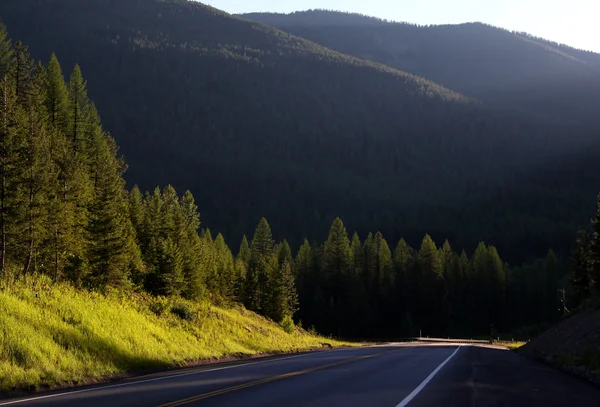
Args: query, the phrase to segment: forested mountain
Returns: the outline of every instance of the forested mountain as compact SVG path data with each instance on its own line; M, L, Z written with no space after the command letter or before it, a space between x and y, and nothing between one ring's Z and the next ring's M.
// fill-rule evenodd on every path
M583 123L600 127L600 120L595 107L600 101L600 54L583 51L534 37L525 33L516 33L480 23L455 25L421 26L405 23L388 22L361 15L319 10L286 14L258 13L243 15L248 19L260 21L344 53L368 60L377 61L398 69L423 77L450 88L504 108L519 109L559 122Z
M501 259L496 248L480 243L471 259L464 251L458 256L447 241L439 248L428 234L417 251L401 239L393 252L381 232L369 233L364 241L355 233L351 240L340 218L334 219L326 243L310 245L306 239L295 257L287 240L277 244L266 219L261 219L250 242L244 237L235 257L220 233L214 239L209 229L201 229L198 208L190 191L181 196L170 186L143 194L137 186L127 192L122 176L126 166L113 139L104 131L94 104L88 98L87 85L77 64L67 83L54 53L47 65L34 63L25 44L8 40L4 26L0 27L0 282L4 289L33 275L49 275L54 282L67 282L79 288L104 292L115 289L126 294L144 291L156 297L153 311L160 315L168 299L184 298L190 301L229 304L236 301L280 323L292 333L294 314L301 308L297 318L326 332L349 336L409 335L421 328L430 333L484 333L489 325L504 331L556 318L556 288L567 273L551 251L546 259L522 270L509 268ZM194 320L186 307L172 310L183 319Z
M323 239L327 224L338 215L363 236L376 229L394 241L402 236L415 245L428 232L437 240L447 238L453 244L473 251L481 240L492 242L512 261L543 254L552 246L562 250L572 241L572 233L587 218L600 176L594 154L598 149L596 133L578 127L535 120L526 115L497 111L451 90L387 66L347 56L264 25L240 19L195 2L146 0L5 0L0 3L0 15L11 35L28 43L35 58L45 59L54 51L65 65L79 63L90 84L90 91L107 127L118 142L129 164L127 180L145 189L170 183L178 190L190 189L197 198L204 220L234 242L263 216L269 218L276 236L286 236L296 248L303 238ZM556 164L574 161L580 170L562 174ZM591 160L581 163L581 152L588 153Z
M421 330L428 335L492 335L555 320L565 304L560 305L556 290L569 284L569 264L549 250L545 258L514 268L503 261L497 248L480 242L473 251L455 251L447 239L441 246L427 233L416 250L403 239L390 245L383 232L350 235L340 218L335 218L324 243L304 241L296 252L286 240L277 241L266 218L261 219L250 240L244 236L235 256L220 233L215 238L207 227L201 229L199 210L191 191L180 196L171 185L144 193L137 187L126 189L123 177L126 166L113 139L104 129L79 66L75 65L67 82L58 59L53 53L47 64L34 62L26 45L19 41L13 44L0 23L0 285L4 291L34 281L33 291L47 288L35 286L35 282L65 282L79 289L130 296L139 293L150 299L150 310L160 317L170 302L188 300L171 308L171 313L188 322L196 321L189 304L217 304L227 306L238 303L277 322L289 333L294 333L294 319L323 332L350 337L392 337L414 335ZM570 274L574 297L581 299L599 290L600 200L590 240L581 231L577 243L574 272ZM457 95L450 94L457 106L470 106ZM63 343L61 334L52 336L55 343ZM45 274L43 281L29 278Z

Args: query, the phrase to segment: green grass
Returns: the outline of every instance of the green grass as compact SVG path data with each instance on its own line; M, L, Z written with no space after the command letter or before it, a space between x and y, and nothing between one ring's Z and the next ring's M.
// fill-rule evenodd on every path
M520 342L516 341L518 342L499 342L496 344L503 346L504 346L511 350L517 349L525 345L527 343L525 342Z
M180 300L154 299L146 295L115 293L105 295L78 290L66 284L53 285L46 279L39 277L16 283L0 290L0 390L34 389L40 386L71 385L96 381L126 372L177 367L209 358L307 350L328 343L335 347L343 343L325 339L297 329L290 335L278 325L240 307L226 309L206 304L197 304ZM181 318L182 308L191 312L192 317Z

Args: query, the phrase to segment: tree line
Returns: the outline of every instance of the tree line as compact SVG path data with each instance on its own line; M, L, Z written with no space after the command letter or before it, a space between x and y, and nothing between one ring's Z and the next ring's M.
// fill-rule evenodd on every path
M149 0L110 2L103 0L71 1L0 0L0 14L14 38L24 39L36 59L46 59L54 50L64 65L81 64L106 128L110 128L129 164L125 177L129 184L152 191L156 185L173 184L180 193L190 188L202 210L203 220L224 234L230 247L238 246L238 237L253 230L259 218L266 217L275 231L297 249L306 237L325 241L329 223L338 215L364 238L376 229L394 243L402 237L416 246L427 232L439 243L447 239L472 254L480 241L492 242L512 265L544 255L550 246L566 257L573 243L570 235L585 219L600 181L595 143L597 132L555 123L531 114L513 112L514 100L507 104L510 109L494 109L479 91L495 83L504 95L523 100L537 99L518 110L539 109L561 102L565 109L552 110L552 119L567 118L566 109L583 113L597 105L591 97L599 94L580 80L586 91L566 84L561 91L528 92L524 87L502 85L519 75L523 55L530 55L526 79L561 76L553 67L558 60L541 48L481 26L419 29L399 24L381 24L392 33L373 43L370 27L335 27L339 35L312 35L306 30L293 29L294 37L262 24L248 22L193 1ZM435 80L484 100L484 104L472 103L448 89L395 70L408 58L415 61L413 74ZM497 44L512 56L496 63L474 57L488 55ZM419 50L396 59L398 40ZM335 52L317 43L360 57L379 60L384 66ZM470 72L464 71L466 60L480 67ZM445 55L448 63L438 63Z
M292 317L325 333L351 337L375 337L426 334L481 334L505 331L557 317L556 289L566 267L551 251L546 258L519 268L511 268L503 262L496 248L481 243L472 255L454 251L447 240L439 247L428 234L415 250L403 239L391 247L381 232L368 234L363 241L356 232L350 237L341 219L335 219L324 244L306 240L295 253L287 241L276 242L266 218L260 221L250 241L244 237L235 256L220 233L214 239L209 229L202 229L197 204L189 191L180 196L172 186L143 193L137 186L128 191L122 175L127 168L115 142L103 128L96 108L87 96L87 85L78 66L74 68L67 83L55 54L46 65L35 63L22 43L11 44L4 27L0 28L0 274L4 281L39 272L87 289L143 290L157 296L180 296L194 301L208 298L217 303L241 302L248 308L279 322ZM596 229L592 251L597 257L598 233Z
M591 222L591 230L583 228L578 231L575 245L573 271L571 278L572 294L575 304L580 303L592 297L600 297L600 194L597 203L597 211L596 215Z

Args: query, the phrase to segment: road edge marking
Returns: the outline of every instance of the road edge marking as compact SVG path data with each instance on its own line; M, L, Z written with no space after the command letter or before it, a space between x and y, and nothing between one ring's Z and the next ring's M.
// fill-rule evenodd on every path
M436 375L440 371L458 352L461 349L462 345L459 345L455 351L444 361L416 388L403 400L395 407L405 407L417 396Z
M111 385L102 385L90 388L78 390L67 391L55 394L46 395L8 401L0 402L0 406L6 406L47 399L68 396L83 393L103 390L160 381L174 379L199 374L248 366L286 360L320 354L353 349L364 349L377 347L377 345L369 346L353 348L343 348L324 351L317 351L311 352L279 358L275 358L267 360L260 360L255 362L243 363L209 369L197 370L192 372L176 374L158 377L157 378L133 380L122 383Z

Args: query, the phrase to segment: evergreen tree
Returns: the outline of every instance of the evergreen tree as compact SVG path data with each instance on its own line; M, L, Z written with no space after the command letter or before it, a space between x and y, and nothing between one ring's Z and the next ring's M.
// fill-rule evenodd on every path
M381 233L377 232L375 236L374 242L377 259L376 262L376 281L375 283L377 295L383 298L390 298L394 285L393 265L392 254L386 241Z
M247 284L245 290L247 307L252 310L258 311L267 309L268 297L268 289L269 280L273 271L274 260L276 261L274 250L274 243L270 227L266 219L262 218L257 227L254 234L251 245L251 255L246 282Z
M591 238L590 251L590 277L592 281L594 291L600 293L600 193L597 200L597 210L596 217L592 221L593 233Z
M244 235L242 239L238 253L237 259L238 259L248 265L250 261L252 253L251 252L246 235Z
M16 240L19 247L16 254L24 261L23 273L27 274L33 269L37 269L37 254L44 249L41 245L48 240L48 218L51 177L57 174L53 170L49 154L51 141L46 126L47 117L44 105L44 98L46 73L42 66L38 66L35 74L31 79L24 108L21 112L22 123L19 127L23 134L18 138L24 141L20 156L19 191L20 189L18 204L21 213L17 222Z
M0 67L1 71L0 98L1 105L0 114L0 232L1 236L0 247L0 274L4 277L6 267L7 241L7 225L9 222L9 202L8 189L10 169L12 165L13 156L12 151L12 140L14 132L13 128L15 103L15 98L13 95L13 90L8 75L8 70L11 59L10 57L12 50L10 41L6 37L5 25L0 25Z
M139 236L143 233L143 227L145 214L145 210L144 197L137 185L134 186L129 193L128 206L129 211L129 215L132 224L136 232L136 235Z
M363 261L362 260L362 245L359 236L357 232L355 232L352 237L350 245L350 264L349 268L354 278L359 278L361 271Z
M198 299L203 296L205 289L205 282L206 274L201 268L201 263L200 254L202 251L201 245L202 245L198 232L201 223L197 205L193 196L188 189L180 200L179 217L178 215L180 232L179 245L182 251L184 284L182 294L185 298L192 299Z
M279 264L287 263L291 265L293 262L292 252L289 244L285 239L278 247L278 260Z
M0 22L0 80L6 76L10 62L12 54L12 45L11 41L8 37L5 25Z
M17 100L20 105L26 107L31 98L33 75L35 68L35 63L28 52L28 48L19 41L15 45L12 55L12 59L9 70L9 74L13 83L14 90Z
M118 287L126 285L130 280L130 274L140 267L141 261L139 249L135 240L135 233L129 216L126 198L124 192L125 183L122 177L124 169L124 163L117 156L117 148L113 139L99 133L93 140L94 193L93 198L89 206L89 223L88 227L89 239L89 245L90 283L96 287Z
M248 242L247 238L244 234L235 261L236 282L235 287L235 296L238 301L243 301L245 297L246 276L248 272L248 268L251 256L251 253Z
M577 235L573 257L573 270L570 279L574 294L577 301L579 302L588 298L592 290L592 280L590 274L590 263L591 263L589 247L589 239L588 234L584 229L580 229L577 233Z
M80 67L76 65L71 75L69 85L69 134L71 138L74 151L77 153L85 148L83 136L86 130L86 125L89 121L87 116L89 107L86 82L84 81Z
M215 246L217 266L216 266L219 283L217 294L223 299L228 300L234 298L235 278L234 259L232 254L226 244L222 234L218 234L214 243Z
M175 242L168 238L159 240L156 249L157 264L155 268L149 275L147 280L146 287L152 294L166 296L175 296L180 294L182 286L184 282L183 269L183 260L182 255Z
M298 301L298 297L295 286L293 272L290 264L286 260L276 268L271 282L271 303L269 315L274 321L280 322L287 316L291 317L297 311Z
M51 125L58 131L66 134L69 120L69 95L60 64L55 54L51 54L47 76L46 109L49 115Z

